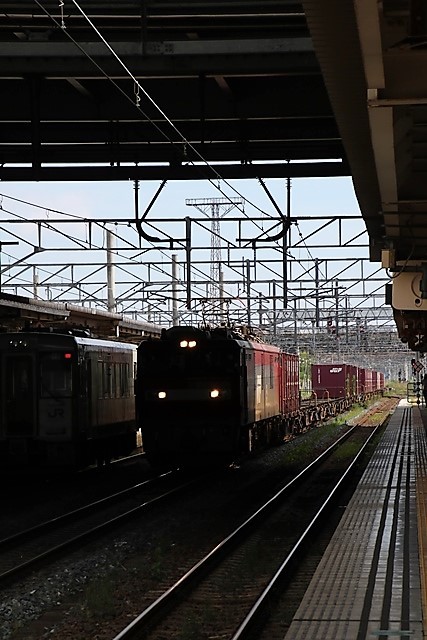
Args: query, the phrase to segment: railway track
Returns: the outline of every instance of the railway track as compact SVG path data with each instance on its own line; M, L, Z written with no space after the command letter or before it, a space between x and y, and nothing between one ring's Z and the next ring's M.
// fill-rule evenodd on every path
M383 422L386 417L394 410L398 402L398 398L394 397L384 397L375 403L367 409L359 416L350 421L350 424L367 427L375 426Z
M172 471L127 488L14 534L0 540L0 586L8 585L34 569L44 565L94 539L130 520L139 516L149 509L178 495L198 482L198 478L184 479L179 472Z
M141 638L158 639L188 633L190 637L209 637L241 639L251 637L253 630L266 615L271 596L280 582L282 586L297 564L302 551L333 504L376 430L354 427L260 507L147 607L125 628L113 640L137 640Z

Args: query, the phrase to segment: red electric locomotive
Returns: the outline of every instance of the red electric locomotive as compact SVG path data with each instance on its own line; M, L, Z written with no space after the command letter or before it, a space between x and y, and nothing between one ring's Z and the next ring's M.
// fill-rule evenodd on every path
M206 330L183 326L164 330L160 340L143 342L138 348L136 389L137 422L142 434L143 446L150 461L155 464L199 464L231 462L256 449L282 440L292 418L299 410L299 359L297 355L283 353L278 347L259 342L254 338L224 327Z

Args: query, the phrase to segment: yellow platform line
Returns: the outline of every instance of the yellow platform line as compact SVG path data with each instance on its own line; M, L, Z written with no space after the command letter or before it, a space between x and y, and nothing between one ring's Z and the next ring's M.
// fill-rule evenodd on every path
M420 570L421 592L423 623L423 638L427 640L427 453L425 440L425 436L415 439L416 443L416 493L417 515L417 523L419 552ZM414 410L414 428L424 429L422 422L421 415L419 411Z

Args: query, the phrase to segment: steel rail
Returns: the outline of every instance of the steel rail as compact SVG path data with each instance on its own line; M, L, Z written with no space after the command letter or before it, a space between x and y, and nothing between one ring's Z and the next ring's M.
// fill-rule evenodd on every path
M155 478L147 480L100 499L48 520L6 537L0 540L0 551L3 547L17 543L57 526L64 524L68 521L75 519L76 517L92 511L97 507L104 506L111 504L125 496L136 492L143 487L151 484L174 472L170 471Z
M115 636L113 640L135 640L140 638L142 631L147 625L164 612L166 608L170 608L183 591L190 588L196 581L201 579L212 566L219 563L226 553L244 537L249 534L252 529L260 520L268 515L284 495L310 473L314 468L318 466L344 441L358 428L354 427L349 430L306 467L232 532L199 561L176 582L137 616L130 624Z
M81 543L86 543L130 519L138 516L143 512L156 505L183 491L198 482L198 479L193 479L177 486L124 512L88 529L61 542L7 570L0 573L0 584L4 585L28 572L47 560L51 560L58 556L61 552L74 547L80 547Z
M302 551L308 540L310 535L319 526L322 518L330 507L338 491L347 477L353 470L359 459L374 436L381 425L378 425L372 432L369 437L337 482L323 503L294 546L283 561L270 581L258 598L247 615L231 638L229 640L248 640L252 635L254 627L265 612L269 603L269 599L274 591L285 578L285 573L291 564Z

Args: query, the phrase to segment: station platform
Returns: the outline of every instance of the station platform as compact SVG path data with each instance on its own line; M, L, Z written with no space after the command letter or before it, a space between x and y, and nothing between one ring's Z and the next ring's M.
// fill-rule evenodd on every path
M371 640L378 639L423 640L427 639L426 595L427 573L427 449L426 431L423 420L427 418L426 410L402 401L391 417L379 444L353 495L305 594L284 640Z

